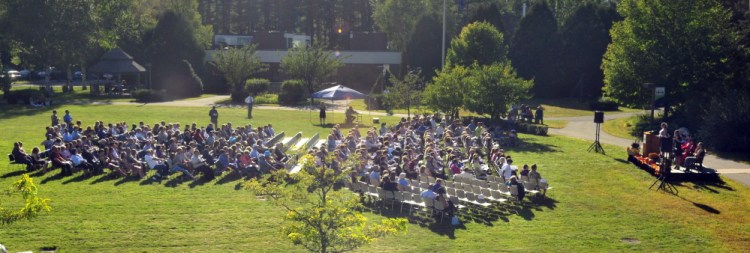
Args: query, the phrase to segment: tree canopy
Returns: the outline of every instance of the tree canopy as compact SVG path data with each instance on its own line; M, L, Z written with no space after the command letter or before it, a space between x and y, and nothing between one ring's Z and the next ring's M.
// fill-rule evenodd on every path
M384 94L387 104L396 108L407 108L407 116L410 118L412 106L419 104L422 95L422 87L420 87L423 83L420 70L411 70L400 79L392 75L390 79L393 84L388 90L388 94Z
M245 46L241 48L234 48L234 47L214 53L212 62L223 74L230 86L230 91L233 95L233 100L238 101L242 101L246 96L236 96L237 93L242 93L245 82L249 78L255 73L262 71L266 68L266 64L262 63L259 57L255 55L257 45L254 44L249 46Z
M508 62L489 65L474 65L470 71L467 88L465 88L464 103L466 108L476 113L489 115L493 119L498 119L508 111L509 105L518 103L522 99L528 99L531 97L529 92L534 85L533 81L523 79L517 76L515 70Z
M727 59L733 33L729 30L729 12L714 0L677 1L655 0L623 0L618 6L618 12L624 17L623 21L615 23L611 30L612 42L605 53L602 68L604 72L605 92L609 95L626 104L635 105L647 103L652 93L641 85L648 82L666 87L667 97L674 101L684 101L688 92L694 97L709 89L725 76L724 63Z
M278 170L260 180L254 179L246 183L245 187L257 195L268 198L275 204L282 207L286 210L281 227L281 232L285 238L311 252L341 252L350 251L369 243L374 239L406 230L407 220L402 218L394 219L384 219L379 223L369 223L363 215L354 209L361 206L356 197L347 190L337 186L338 182L349 180L348 174L323 166L315 166L315 158L311 155L306 155L301 158L303 168L299 173L287 174L286 170ZM353 166L357 159L351 158L346 163ZM330 163L331 158L327 158L325 163Z
M458 37L452 40L446 56L446 65L451 66L458 65L469 66L476 62L478 65L489 65L498 62L503 62L507 60L507 49L503 42L503 35L493 26L489 23L485 22L475 22L465 26Z
M533 4L528 14L521 21L517 31L514 34L509 55L514 67L518 70L518 75L524 78L535 80L534 93L536 97L555 97L566 93L559 79L560 73L558 64L560 53L561 44L558 33L558 26L555 17L546 2L542 1Z
M424 101L426 105L435 110L441 111L453 117L458 117L458 113L464 102L465 92L455 92L463 90L468 86L466 78L469 76L469 68L459 65L449 68L444 68L434 77L431 83L426 86L424 93Z
M316 44L312 46L302 46L289 49L288 53L281 61L280 66L282 70L292 78L303 80L307 86L308 94L312 94L315 89L318 88L322 81L333 73L333 72L344 64L329 51L325 51L325 45L321 44Z

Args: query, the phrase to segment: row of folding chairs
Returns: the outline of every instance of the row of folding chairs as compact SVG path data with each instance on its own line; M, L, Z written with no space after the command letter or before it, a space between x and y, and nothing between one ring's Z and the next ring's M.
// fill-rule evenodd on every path
M413 207L423 208L429 210L431 214L438 213L441 215L441 224L445 214L445 210L446 206L441 202L426 198L422 198L418 187L409 187L409 191L387 191L381 188L366 184L362 182L350 183L351 190L370 197L380 199L382 208L389 202L393 211L397 202L399 205L399 213L403 213L404 204L409 206L409 215L411 215L414 209ZM455 196L449 196L449 200L453 202L455 207L459 209L466 207L459 204L460 202L459 198Z

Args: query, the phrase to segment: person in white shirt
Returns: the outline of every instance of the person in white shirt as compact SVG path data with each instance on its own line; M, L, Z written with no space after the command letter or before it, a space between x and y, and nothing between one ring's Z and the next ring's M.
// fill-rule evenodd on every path
M75 149L71 149L71 155L70 160L75 168L89 172L93 171L93 166L85 160L81 154Z
M164 160L156 157L153 154L153 150L150 149L146 151L144 158L150 169L155 170L157 171L156 175L152 178L153 180L157 181L161 180L162 177L167 175L168 173L169 168L164 164Z

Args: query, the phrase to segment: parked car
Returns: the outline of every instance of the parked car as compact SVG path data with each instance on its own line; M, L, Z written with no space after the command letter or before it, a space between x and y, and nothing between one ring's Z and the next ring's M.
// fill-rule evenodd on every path
M24 70L20 70L19 73L20 74L22 79L26 79L28 80L31 73L31 71L27 69L22 69Z
M12 81L13 81L17 80L21 78L21 74L16 70L8 70L7 73Z

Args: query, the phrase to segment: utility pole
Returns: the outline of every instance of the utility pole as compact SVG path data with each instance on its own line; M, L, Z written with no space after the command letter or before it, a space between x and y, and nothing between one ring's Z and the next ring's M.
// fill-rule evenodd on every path
M440 66L444 67L445 65L445 54L446 48L445 50L446 38L446 0L443 0L443 12L442 40L441 54L442 58L442 65Z

